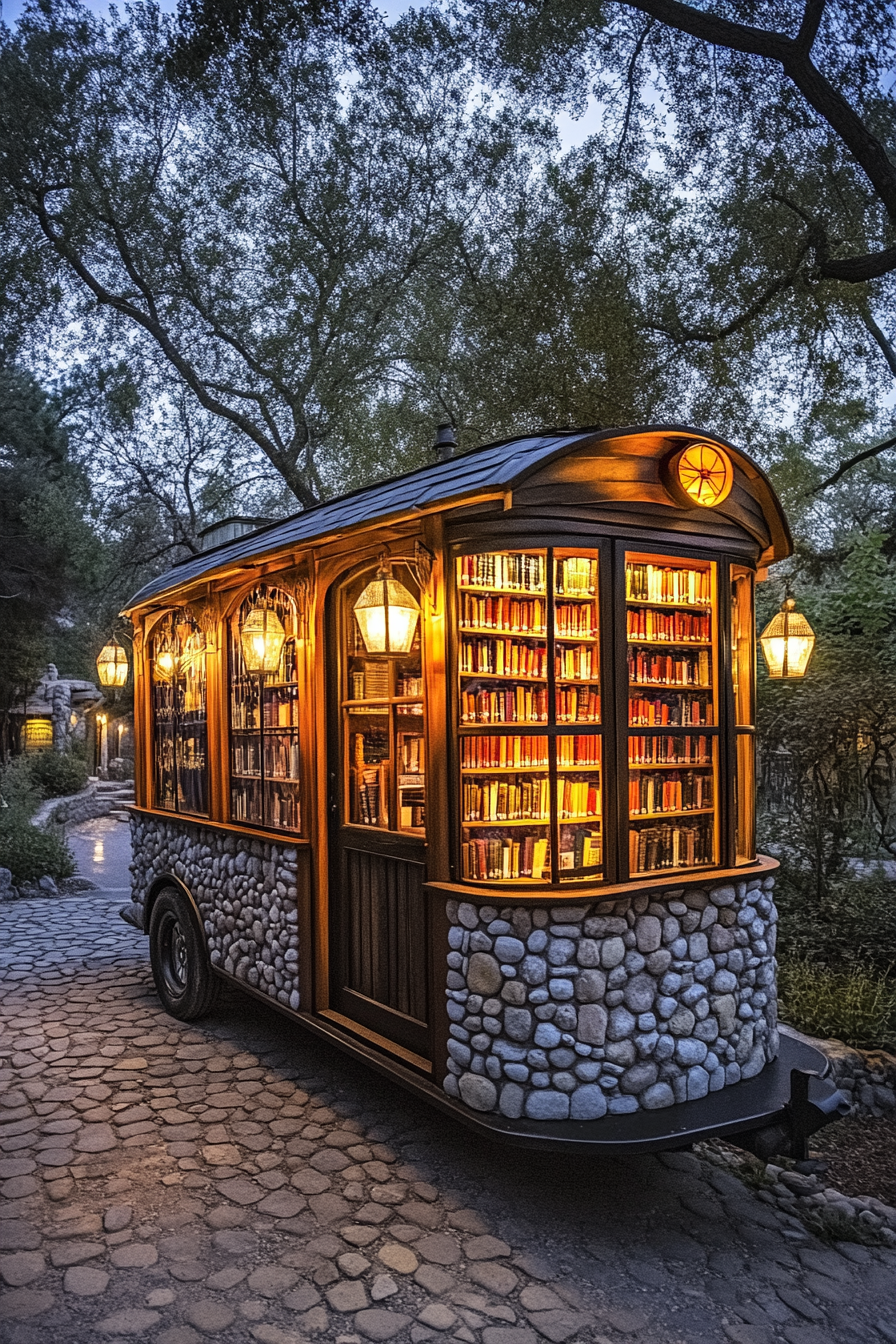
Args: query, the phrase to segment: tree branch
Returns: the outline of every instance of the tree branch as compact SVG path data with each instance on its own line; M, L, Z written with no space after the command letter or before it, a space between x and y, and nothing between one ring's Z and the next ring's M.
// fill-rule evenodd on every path
M879 326L870 312L870 310L866 310L863 314L863 321L866 328L881 350L892 373L896 378L896 349L892 343Z
M786 290L794 283L806 254L810 250L811 242L806 239L800 249L797 257L787 272L773 279L748 307L723 327L716 328L706 327L687 328L679 324L675 330L656 322L644 322L645 326L668 336L677 343L694 342L712 344L737 332L750 323L779 294Z
M896 434L879 443L861 451L848 459L841 461L836 471L810 493L817 494L836 483L853 467L890 449L896 447Z
M623 4L655 18L667 26L711 44L778 62L809 104L830 127L868 178L893 227L896 228L896 167L882 141L873 135L858 113L812 62L809 52L823 14L824 0L808 0L799 32L795 38L740 23L699 10L678 0L619 0ZM818 258L820 271L824 276L854 284L881 277L896 268L896 245L875 252L853 257L833 259L821 253Z

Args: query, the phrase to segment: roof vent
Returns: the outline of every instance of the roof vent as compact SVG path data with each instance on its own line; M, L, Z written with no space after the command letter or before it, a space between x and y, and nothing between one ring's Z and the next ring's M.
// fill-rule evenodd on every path
M200 530L198 534L201 551L207 551L233 540L269 523L270 519L261 517L229 516Z
M457 442L452 422L443 422L437 426L434 450L439 460L445 461L453 457L457 446Z

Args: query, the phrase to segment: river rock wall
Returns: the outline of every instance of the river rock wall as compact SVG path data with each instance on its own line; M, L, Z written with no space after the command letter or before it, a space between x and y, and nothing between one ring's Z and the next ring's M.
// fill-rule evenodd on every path
M296 875L297 851L293 846L239 836L200 825L131 814L134 860L131 866L133 901L142 908L155 881L167 874L177 876L189 890L200 911L213 965L296 1011L300 1005L298 924Z
M589 1120L692 1100L759 1073L778 1051L773 878L660 891L584 905L481 905L448 901L447 1007L451 1026L444 1091L477 1111L538 1120Z

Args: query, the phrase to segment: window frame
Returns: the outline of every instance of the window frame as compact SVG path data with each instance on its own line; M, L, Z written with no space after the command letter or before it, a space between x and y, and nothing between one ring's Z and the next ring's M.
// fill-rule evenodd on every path
M524 525L478 530L471 527L449 539L446 551L446 590L448 625L446 680L449 784L450 866L453 882L484 888L497 884L509 899L540 889L566 895L620 885L648 886L652 880L677 876L689 882L737 866L747 869L756 863L755 839L751 858L737 858L735 780L737 734L733 683L731 586L736 569L749 571L755 584L757 552L714 543L711 538L696 538L690 545L674 534L603 531L598 535L583 527L527 530ZM457 582L457 558L472 553L546 550L553 585L552 552L579 548L598 553L598 580L601 717L600 724L580 725L585 732L602 738L603 876L557 881L559 856L551 852L552 881L507 880L492 883L464 876L461 854L463 828L461 738L468 735L499 736L524 730L522 725L463 725L460 707L460 594L465 591ZM632 873L629 868L629 743L625 552L715 564L715 636L712 650L716 720L707 734L715 741L715 861L710 865ZM551 813L551 840L558 834L556 816L558 773L555 748L550 746ZM577 726L549 722L531 725L533 735L554 739L574 733ZM549 689L553 691L553 616L549 617ZM757 644L753 632L753 662Z
M153 808L165 815L207 819L211 817L212 782L209 758L210 738L210 692L209 661L212 654L207 635L187 605L171 607L160 613L146 636L151 750L150 793ZM201 635L203 667L202 687L204 738L204 762L201 768L205 806L202 810L180 805L179 773L181 769L182 713L172 705L171 733L173 760L174 806L167 806L159 798L159 723L155 701L155 687L161 683L156 674L156 642L165 623L170 621L174 625L189 622L193 631ZM169 684L174 685L178 679L179 673L172 676Z

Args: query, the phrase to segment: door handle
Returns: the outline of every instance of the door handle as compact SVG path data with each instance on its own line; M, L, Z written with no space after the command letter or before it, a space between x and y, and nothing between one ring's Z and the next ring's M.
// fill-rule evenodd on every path
M337 776L335 771L331 771L329 775L329 809L331 817L335 820L338 815L338 803Z

